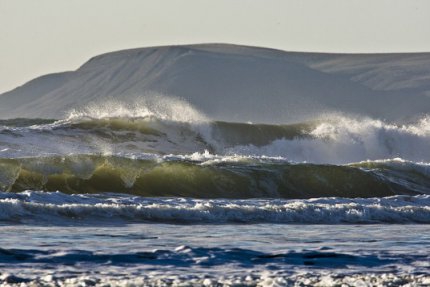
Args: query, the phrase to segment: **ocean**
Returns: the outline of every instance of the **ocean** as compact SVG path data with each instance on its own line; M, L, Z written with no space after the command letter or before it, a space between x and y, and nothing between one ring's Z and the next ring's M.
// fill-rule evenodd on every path
M188 108L150 109L144 106L113 104L73 111L60 120L18 118L0 121L0 284L22 286L310 286L430 286L430 118L425 115L399 122L340 114L325 114L305 121L282 124L266 124L213 121Z

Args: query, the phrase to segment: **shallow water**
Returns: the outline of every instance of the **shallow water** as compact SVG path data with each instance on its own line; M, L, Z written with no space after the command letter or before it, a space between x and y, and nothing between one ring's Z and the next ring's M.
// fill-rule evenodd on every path
M156 285L161 282L174 284L204 282L221 282L232 284L238 280L249 285L289 282L293 280L312 282L328 280L327 274L334 280L370 280L362 273L380 280L397 278L406 282L412 275L415 282L430 282L430 225L293 225L271 224L237 225L196 225L140 224L88 226L82 225L57 226L17 225L4 225L0 226L1 235L0 242L0 268L3 280L39 283L70 282L87 279L95 283L111 281L120 284L133 281L137 283L150 282Z

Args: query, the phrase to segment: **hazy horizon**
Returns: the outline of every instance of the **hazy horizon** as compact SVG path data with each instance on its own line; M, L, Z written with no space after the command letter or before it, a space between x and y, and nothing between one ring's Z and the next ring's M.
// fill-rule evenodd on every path
M2 43L0 70L0 93L10 90L36 77L46 74L76 69L91 57L104 53L126 49L155 46L208 43L225 43L264 47L288 51L354 53L373 53L430 52L430 19L426 13L430 8L430 2L421 0L411 1L380 0L376 1L284 1L274 0L261 2L229 1L138 1L132 0L119 3L112 1L66 1L44 0L35 2L0 0L0 39Z

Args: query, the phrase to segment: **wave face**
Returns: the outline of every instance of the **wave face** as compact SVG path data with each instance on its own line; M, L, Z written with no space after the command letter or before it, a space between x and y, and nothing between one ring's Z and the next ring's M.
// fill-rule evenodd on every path
M144 155L140 158L130 158L114 156L81 155L10 159L0 159L0 186L2 190L17 192L32 189L51 191L60 191L68 193L89 193L112 192L144 196L176 196L202 198L304 198L327 196L352 197L363 197L386 196L398 194L430 194L430 178L427 165L401 161L365 162L342 166L320 164L290 163L282 159L260 157L216 156L198 153L187 156L169 156Z

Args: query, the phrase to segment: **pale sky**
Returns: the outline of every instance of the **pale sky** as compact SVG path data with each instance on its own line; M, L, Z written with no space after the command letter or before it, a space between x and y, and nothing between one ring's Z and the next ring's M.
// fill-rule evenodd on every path
M359 52L397 52L430 51L430 1L424 0L272 0L133 0L0 0L0 94L43 74L76 69L91 57L101 53L123 49L161 45L219 42L260 46L292 51Z

